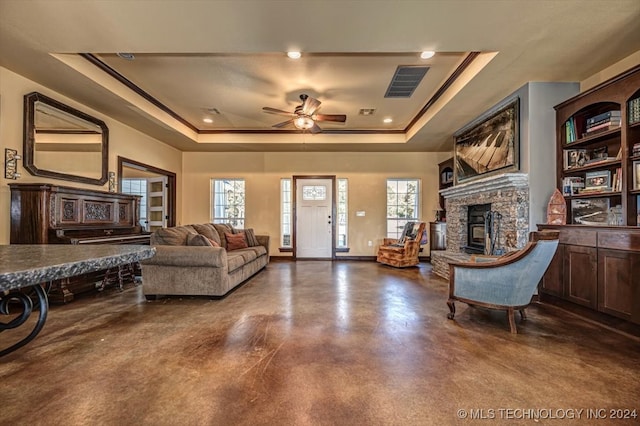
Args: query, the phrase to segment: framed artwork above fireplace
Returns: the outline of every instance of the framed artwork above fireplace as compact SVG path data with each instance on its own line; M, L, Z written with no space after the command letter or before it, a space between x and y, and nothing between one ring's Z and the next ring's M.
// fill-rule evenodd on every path
M519 170L519 98L515 97L508 100L492 109L476 120L454 134L454 174L456 184L483 177L490 174L505 173Z

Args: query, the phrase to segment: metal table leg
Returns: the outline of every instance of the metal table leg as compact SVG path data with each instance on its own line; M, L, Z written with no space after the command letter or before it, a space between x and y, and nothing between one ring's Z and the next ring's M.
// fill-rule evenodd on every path
M10 305L13 309L17 305L22 307L22 311L20 315L6 323L0 321L0 332L10 329L16 328L26 323L33 311L34 305L32 298L28 295L19 291L11 291L7 294L0 294L0 314L10 315ZM35 294L36 307L39 312L39 316L34 328L28 336L6 349L0 351L0 357L16 350L33 340L42 329L46 320L48 309L48 299L46 293L42 287L38 284L27 288L32 289Z

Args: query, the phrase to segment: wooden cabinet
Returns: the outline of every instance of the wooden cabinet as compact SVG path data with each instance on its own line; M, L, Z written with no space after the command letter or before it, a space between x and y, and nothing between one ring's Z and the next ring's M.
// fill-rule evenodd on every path
M598 310L633 322L640 323L640 310L637 305L640 301L640 253L629 252L620 250L598 249Z
M560 241L557 253L543 278L540 288L541 295L550 295L640 325L640 227L592 227L565 225L538 225L539 229L554 229L560 231Z
M11 229L10 240L11 244L28 244L75 243L69 238L79 239L85 237L106 237L119 234L128 235L141 233L139 221L139 196L46 184L23 184L13 183L9 185L11 189Z
M567 299L572 302L595 309L597 306L597 276L596 272L597 252L597 248L571 245L564 245L564 275L563 280L564 294Z
M564 277L564 244L559 244L556 252L546 272L541 281L541 292L559 297L564 297L563 275Z
M640 226L640 198L640 65L556 106L557 140L557 187L566 195L568 224ZM577 183L572 190L570 180ZM579 188L581 182L586 188Z
M11 183L11 223L10 240L11 244L149 244L150 234L142 231L139 222L140 196L47 184L31 184ZM99 271L54 281L51 285L48 295L50 301L65 303L74 299L73 295L97 289L96 283L100 283L98 288L102 288L117 275L118 284L122 286L123 272L132 280L135 271L130 268L120 267L110 271Z

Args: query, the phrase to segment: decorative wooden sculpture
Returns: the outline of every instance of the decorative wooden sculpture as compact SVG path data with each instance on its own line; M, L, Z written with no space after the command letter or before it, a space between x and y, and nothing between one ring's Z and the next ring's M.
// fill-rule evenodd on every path
M548 204L547 215L547 224L560 225L566 224L566 202L561 192L557 188L550 199Z

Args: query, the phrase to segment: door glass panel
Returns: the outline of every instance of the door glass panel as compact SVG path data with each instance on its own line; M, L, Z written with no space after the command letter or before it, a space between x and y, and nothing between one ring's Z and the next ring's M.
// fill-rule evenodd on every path
M326 200L326 187L321 185L304 185L302 190L303 194L303 200L307 201L314 200Z

